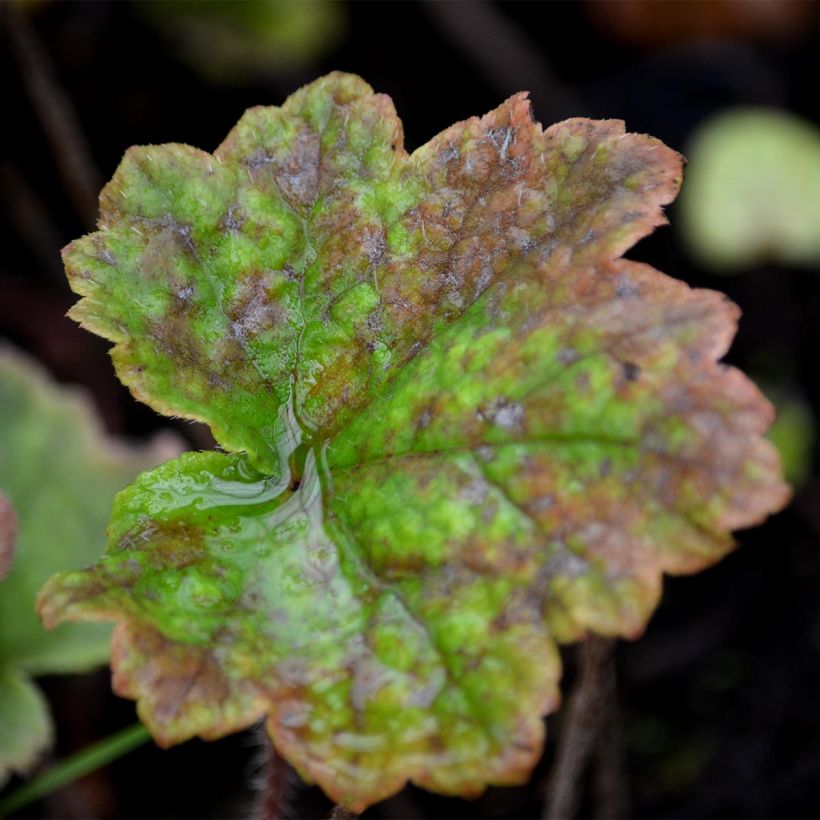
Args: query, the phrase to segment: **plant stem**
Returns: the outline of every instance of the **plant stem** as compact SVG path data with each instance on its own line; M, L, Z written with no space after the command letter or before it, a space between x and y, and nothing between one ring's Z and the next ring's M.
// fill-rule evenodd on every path
M277 753L263 724L258 730L263 745L261 765L258 773L254 778L256 789L256 799L250 815L251 820L287 820L291 815L291 798L296 779L294 771L284 758Z
M615 818L627 818L632 816L628 777L625 762L623 745L620 733L619 711L617 701L614 664L608 664L604 707L605 715L593 763L593 817L599 820L611 820Z
M35 190L14 163L3 160L0 164L0 193L4 201L5 209L17 235L27 244L32 256L39 262L41 268L49 275L51 282L64 292L68 291L65 274L59 255L59 249L64 244L64 240L54 223L46 206Z
M149 740L151 736L147 729L141 724L137 723L77 752L22 786L0 802L0 816L5 816L63 787L89 773L109 763Z
M56 166L76 211L88 229L93 229L96 222L98 192L101 186L88 144L79 123L79 119L68 96L59 83L57 73L37 33L13 2L0 3L2 19L7 28L11 53L17 64L22 82L48 141Z
M329 820L355 820L359 816L339 805L335 805L330 815Z
M609 679L614 684L611 669L614 641L591 636L581 645L578 677L567 707L566 720L562 727L554 765L548 782L547 799L543 816L544 820L565 820L575 816L580 800L580 787L582 779L592 757L606 720L606 705Z
M469 3L449 3L436 0L424 0L423 7L435 20L444 32L483 72L488 80L506 95L525 89L529 91L535 108L544 122L556 122L584 112L584 106L553 72L544 57L544 53L508 16L499 5L483 0L475 0Z

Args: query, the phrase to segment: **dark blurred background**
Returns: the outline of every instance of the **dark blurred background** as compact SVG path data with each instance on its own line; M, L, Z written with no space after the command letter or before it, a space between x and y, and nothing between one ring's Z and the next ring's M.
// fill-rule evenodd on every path
M629 254L693 285L722 289L744 309L739 334L728 358L761 382L783 412L776 435L797 493L792 506L763 526L739 535L741 549L698 577L668 579L664 600L641 640L617 647L619 718L617 749L627 773L619 785L634 817L812 817L820 815L820 485L811 442L820 400L820 187L797 190L820 166L820 3L783 0L672 2L633 0L570 2L209 2L0 1L0 248L0 335L39 358L60 381L86 385L111 431L136 438L173 423L134 401L115 378L104 343L63 317L73 300L64 280L58 249L93 226L96 193L131 144L184 142L212 151L249 105L278 104L297 87L334 68L355 72L396 101L410 151L453 122L489 110L514 91L529 89L537 118L546 124L571 116L622 118L629 130L649 133L689 155L693 197L667 209L672 226L661 229ZM190 742L166 752L149 745L23 812L24 817L240 817L253 802L252 781L260 756L260 737L248 732L213 743ZM54 761L135 720L133 705L111 695L107 671L42 680L58 727ZM539 817L553 742L526 787L491 790L476 802L448 800L411 789L367 812L370 817ZM330 806L317 790L304 787L294 792L293 816L325 816ZM178 426L192 447L208 446L207 432L187 424ZM731 124L738 108L763 117L761 127ZM582 814L601 810L591 780ZM551 739L560 732L561 714L548 718ZM570 686L576 665L572 649L565 652ZM764 179L796 180L770 192ZM756 157L773 157L765 169Z

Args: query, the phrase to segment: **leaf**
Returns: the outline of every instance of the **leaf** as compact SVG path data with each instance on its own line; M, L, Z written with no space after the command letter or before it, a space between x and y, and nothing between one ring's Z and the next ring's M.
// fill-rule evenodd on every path
M346 27L346 8L336 0L312 0L308 2L285 0L165 0L161 3L143 1L137 4L138 11L166 37L176 57L183 60L212 83L221 84L241 83L256 79L265 79L303 68L322 58L340 39Z
M408 780L440 792L464 795L526 779L542 748L544 715L558 705L559 642L577 640L589 631L635 637L659 598L662 572L692 572L717 560L733 547L729 530L754 524L787 502L775 449L762 438L772 409L742 373L715 363L733 337L738 310L719 294L695 290L619 255L664 220L661 209L677 193L682 159L655 139L626 133L618 121L571 120L541 131L521 93L487 115L454 125L408 157L391 101L354 76L333 73L296 93L280 108L252 108L213 155L180 145L131 149L101 197L100 231L71 244L64 255L72 287L83 296L71 315L115 343L112 354L119 376L137 396L162 412L207 421L227 453L191 453L142 476L115 500L107 554L94 569L53 578L39 599L43 620L116 620L112 658L115 690L138 701L139 713L161 744L234 732L264 715L278 752L354 812L398 790Z
M169 437L158 438L150 447L130 448L105 437L84 396L53 384L34 361L6 346L0 346L0 495L0 554L9 573L0 583L0 730L0 784L11 770L21 772L34 762L52 735L51 723L43 698L28 676L83 671L108 660L111 629L103 625L67 624L50 633L42 629L35 612L35 598L40 587L55 572L78 568L99 558L103 547L105 526L115 492L143 470L180 451ZM7 548L14 525L9 515L12 503L18 516L17 548L12 565Z
M6 667L0 667L0 713L3 731L0 741L0 786L5 782L10 772L25 772L35 764L42 750L51 744L53 731L46 701L40 691L24 674Z
M768 392L777 407L777 418L767 434L769 438L777 448L783 468L784 474L793 488L802 488L810 478L816 434L814 418L810 405L793 389L772 385Z
M820 132L810 123L781 111L761 109L739 109L711 118L697 132L689 153L690 160L687 185L682 198L682 225L688 246L709 266L728 273L769 261L807 265L816 264L820 259Z

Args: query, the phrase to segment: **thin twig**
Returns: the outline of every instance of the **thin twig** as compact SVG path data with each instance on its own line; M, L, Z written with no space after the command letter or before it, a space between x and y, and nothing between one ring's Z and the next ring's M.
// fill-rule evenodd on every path
M60 85L50 60L36 32L16 7L16 2L0 2L0 9L8 34L11 50L23 84L47 139L54 160L75 210L89 229L95 226L97 212L97 197L100 187L100 177L94 165L91 154L72 104Z
M259 732L262 744L262 758L260 767L253 778L256 789L256 798L250 816L252 820L288 820L292 815L292 795L295 783L295 773L287 761L276 752L264 725Z
M580 803L581 781L591 760L601 733L607 686L608 667L612 662L613 640L591 637L580 648L578 680L568 702L565 721L562 727L554 765L548 781L548 787L543 815L544 820L566 820L576 815Z
M617 685L615 665L611 660L604 665L602 672L602 724L600 736L596 746L593 764L593 816L599 820L611 820L632 817L629 787L620 728L620 720L617 696Z
M12 163L0 160L0 196L4 202L5 209L18 237L26 243L32 255L61 291L67 290L66 277L60 260L59 251L64 243L56 227L46 206L26 179Z
M508 94L524 90L529 91L538 117L547 122L552 122L583 113L581 105L569 88L556 77L541 52L528 37L497 5L486 0L474 0L462 3L439 0L423 0L423 6L455 44L460 47L501 93Z

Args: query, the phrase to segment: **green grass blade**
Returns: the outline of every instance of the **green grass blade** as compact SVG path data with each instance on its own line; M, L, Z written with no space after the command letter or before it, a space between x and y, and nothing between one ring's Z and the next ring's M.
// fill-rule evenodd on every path
M62 761L13 792L0 802L0 817L4 817L98 769L122 756L150 739L150 732L141 724L137 723L83 749Z

